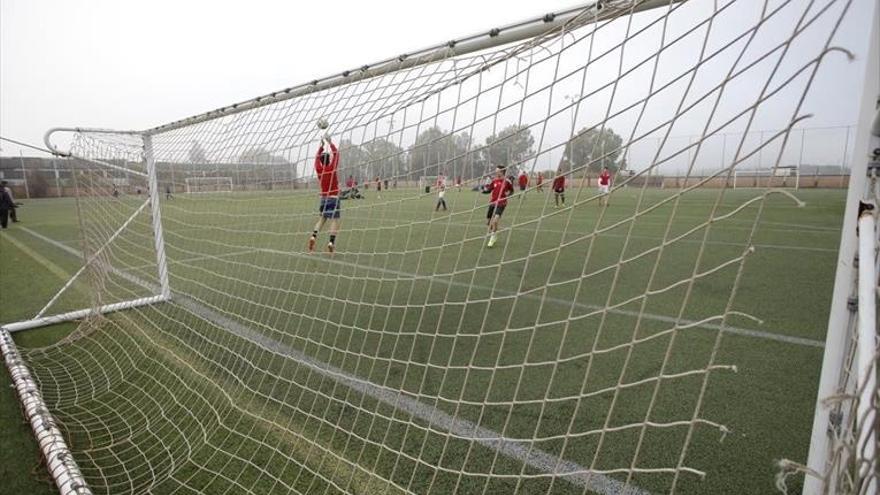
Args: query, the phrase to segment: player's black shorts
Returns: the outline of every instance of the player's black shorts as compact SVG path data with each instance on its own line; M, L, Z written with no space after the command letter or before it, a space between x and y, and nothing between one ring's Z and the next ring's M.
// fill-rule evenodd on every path
M519 186L521 191L525 191L527 186L522 184Z
M487 219L491 219L495 215L499 216L503 215L502 214L507 205L501 206L489 205L487 212Z
M324 218L340 218L340 204L337 197L321 197L319 204L319 211Z
M555 187L554 192L558 194L563 194L565 192L564 188L556 188Z

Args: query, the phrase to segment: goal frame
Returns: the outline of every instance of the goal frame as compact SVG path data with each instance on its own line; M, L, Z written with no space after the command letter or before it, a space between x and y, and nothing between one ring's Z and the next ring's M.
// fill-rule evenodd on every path
M167 124L144 130L117 130L101 128L71 127L58 127L47 129L43 140L49 151L56 156L78 158L103 166L147 177L155 243L160 283L158 294L125 302L46 317L43 316L3 326L14 331L77 319L95 312L105 313L142 305L167 301L171 296L162 230L156 169L151 140L152 136L199 123L229 116L342 85L434 62L439 58L463 55L536 37L564 29L568 22L586 13L590 24L604 21L614 15L615 11L606 8L607 2L594 0L557 12L546 14L431 46L315 80ZM52 142L52 136L60 132L116 134L138 136L143 139L147 173L131 170L108 162L73 155L70 151L61 151ZM625 9L631 14L670 6L683 0L646 0ZM71 280L58 292L62 292L72 284ZM85 260L87 266L91 261Z
M857 227L873 230L864 215L860 218L860 203L867 197L870 175L878 176L880 157L874 152L880 148L880 8L875 4L873 8L865 70L865 78L855 139L854 156L845 206L836 272L821 372L815 407L811 438L806 466L810 474L806 475L803 493L809 495L834 493L835 486L826 486L833 469L832 435L840 421L832 416L832 407L824 401L838 393L850 346L850 330L853 325L858 325L862 343L870 337L876 338L876 316L868 329L864 322L860 325L854 321L876 311L873 307L876 294L874 283L877 278L875 263L859 262L859 244L869 240L862 248L869 252L861 254L865 260L874 260L878 239L868 239L868 235L858 238ZM857 360L855 367L858 371L857 383L868 382L871 367L864 368L857 358L867 350L864 345L856 344L860 348L856 350ZM876 480L862 493L877 494ZM864 283L869 276L872 281L860 292L857 287ZM876 381L872 387L865 387L865 392L876 394ZM865 457L872 455L876 470L876 452L865 452ZM865 276L859 276L859 270L865 270Z
M789 167L783 167L771 168L734 170L732 181L732 189L755 188L792 188L799 191L800 169L796 165ZM746 178L759 179L764 178L768 179L767 184L743 185L738 184L740 178ZM795 184L782 186L773 185L774 181L782 180L787 183L787 178L793 178ZM784 171L789 173L780 173Z
M84 259L84 265L56 294L36 317L0 327L0 338L4 344L0 348L5 359L22 405L34 404L28 415L55 484L62 495L92 493L84 479L60 432L47 437L43 424L55 425L55 421L39 394L31 393L39 388L33 380L26 377L27 367L20 358L10 332L39 327L99 314L169 301L172 297L162 227L156 166L152 145L152 136L191 125L232 115L323 90L433 62L443 56L462 55L512 43L562 29L570 21L585 12L590 12L589 23L601 22L611 16L603 12L606 4L601 0L595 0L559 12L551 13L456 39L314 80L205 113L142 131L68 127L49 128L44 135L44 144L53 155L87 160L95 164L147 177L148 183L148 199L97 252L103 250L146 205L150 207L160 286L157 295L50 316L42 316L47 309L95 259ZM147 174L104 161L75 156L69 151L61 151L51 142L52 135L59 132L94 132L140 136L143 140ZM683 0L647 0L629 8L630 14L678 3ZM12 364L19 366L23 371L13 371Z
M186 194L197 194L220 193L231 193L234 189L234 185L233 178L229 176L214 176L210 177L189 177L185 178ZM195 191L191 190L191 180L196 182L208 179L217 179L217 184L228 183L228 190L221 190Z

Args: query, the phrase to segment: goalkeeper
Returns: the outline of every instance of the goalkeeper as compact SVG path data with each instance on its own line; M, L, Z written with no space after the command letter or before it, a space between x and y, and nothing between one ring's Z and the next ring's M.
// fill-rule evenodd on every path
M337 174L339 159L339 154L336 146L332 142L329 135L325 135L317 151L314 164L320 188L319 207L319 218L308 241L308 251L313 253L317 240L318 234L326 221L330 219L329 232L329 242L327 246L327 251L332 254L335 250L335 245L340 215L339 187Z

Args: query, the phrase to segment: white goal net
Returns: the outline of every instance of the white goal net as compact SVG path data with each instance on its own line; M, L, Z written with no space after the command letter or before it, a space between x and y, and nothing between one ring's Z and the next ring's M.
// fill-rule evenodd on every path
M89 319L71 339L48 349L24 353L87 481L94 493L602 493L609 494L761 492L773 483L754 474L768 471L765 444L737 432L740 420L728 400L745 392L734 349L783 344L816 348L807 338L775 335L756 326L771 309L750 295L762 271L780 261L760 238L766 210L796 206L772 181L732 191L739 166L766 150L784 149L792 130L805 119L804 100L825 58L846 56L833 48L837 27L849 10L847 1L612 1L488 33L485 41L528 31L510 43L468 53L466 40L364 67L215 112L133 134L81 131L74 135L73 160L130 168L152 193L146 202L114 197L107 174L79 174L79 206L94 307L168 294L168 300ZM435 185L437 175L481 185L491 179L498 165L544 178L545 195L515 193L506 203L494 247L486 244L488 194L456 194L447 214L434 213L434 198L400 184ZM339 154L338 180L381 177L382 197L339 201L339 232L319 228L317 253L306 250L319 216L318 117L325 117ZM747 135L768 112L778 119L760 141L728 140L724 161L704 160L704 142L728 132ZM648 161L626 164L627 151L648 139L656 151ZM684 186L664 190L656 182L673 162ZM608 197L596 192L596 177L607 165L614 178ZM165 199L165 183L188 192L229 192L234 179L236 195L191 194ZM556 173L568 179L561 205L551 186ZM669 136L696 134L700 137L682 143ZM325 252L332 233L336 252Z

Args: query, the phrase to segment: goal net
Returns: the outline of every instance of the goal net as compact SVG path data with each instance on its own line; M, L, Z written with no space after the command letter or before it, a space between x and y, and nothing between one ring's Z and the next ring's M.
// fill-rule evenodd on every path
M187 193L204 193L231 192L233 189L233 182L231 177L187 177L185 180L185 189Z
M421 191L428 187L434 189L439 186L440 182L440 177L443 177L443 181L444 185L447 182L444 176L421 176L418 183L418 187Z
M848 2L779 1L756 8L753 1L612 1L545 17L423 52L412 53L150 130L126 134L81 130L75 134L71 159L129 170L151 193L145 201L113 197L108 176L86 172L77 176L84 252L94 308L166 294L165 301L89 318L70 339L48 349L23 352L89 486L97 493L682 493L763 492L771 481L754 474L768 471L771 454L759 440L739 432L743 422L762 411L732 411L731 398L747 392L736 349L812 343L758 328L758 319L786 319L786 304L764 305L752 295L753 277L796 256L777 257L759 241L765 210L795 205L771 183L731 192L738 166L769 149L784 150L792 129L804 120L811 82L825 59L845 56L833 47L837 23L848 14ZM339 149L339 185L351 175L426 185L440 174L482 184L501 166L545 175L548 191L556 171L568 178L566 195L513 195L504 210L494 247L487 247L486 214L489 197L478 193L457 195L447 214L434 214L434 199L404 186L361 201L342 201L334 254L326 253L329 222L318 233L317 253L306 248L319 217L315 150L326 131ZM727 141L724 162L705 158L703 143L721 134L747 134L770 114L776 119L759 141ZM688 187L663 190L647 185L674 163ZM237 194L220 198L199 194L164 199L165 183L193 192L231 190L234 176ZM654 148L651 158L627 164L627 151L648 139ZM607 165L614 175L609 196L598 194L593 178ZM314 127L319 116L331 123L325 132ZM671 136L696 134L684 143Z

